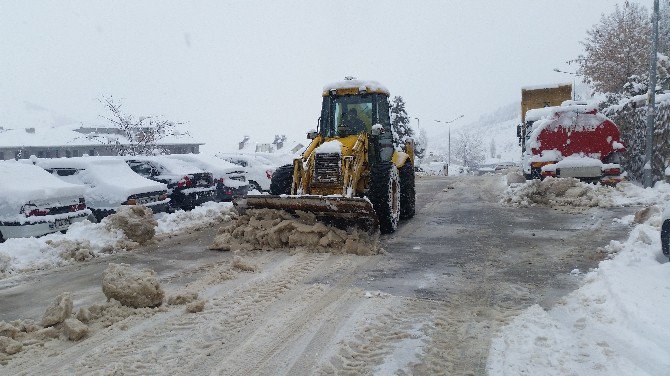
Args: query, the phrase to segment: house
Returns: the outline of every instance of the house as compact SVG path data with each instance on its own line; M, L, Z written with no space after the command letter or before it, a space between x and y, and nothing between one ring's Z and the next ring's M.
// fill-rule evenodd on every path
M84 155L98 155L103 156L116 155L116 147L129 143L118 128L108 127L44 127L34 128L8 128L0 127L0 160L19 159L26 159L33 155L42 158L77 157ZM199 153L202 143L194 141L188 134L176 133L157 142L160 147L171 154ZM147 130L138 130L139 135Z

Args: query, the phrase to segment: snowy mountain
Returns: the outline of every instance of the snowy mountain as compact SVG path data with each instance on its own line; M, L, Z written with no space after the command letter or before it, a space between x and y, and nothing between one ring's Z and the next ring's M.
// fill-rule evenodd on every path
M520 105L518 101L499 108L492 112L481 115L476 121L461 125L457 123L452 125L451 134L452 150L456 149L453 143L457 142L459 131L465 131L479 136L486 152L486 163L490 164L505 161L519 161L521 153L521 149L517 142L516 131L516 127L520 122ZM449 133L448 129L429 135L429 151L438 154L446 155L449 149L448 145ZM491 156L492 143L495 145L495 156Z

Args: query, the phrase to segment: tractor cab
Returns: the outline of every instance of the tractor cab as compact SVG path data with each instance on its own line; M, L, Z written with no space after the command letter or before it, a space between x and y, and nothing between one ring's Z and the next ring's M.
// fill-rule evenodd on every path
M342 139L362 134L370 135L369 155L371 160L391 160L393 152L393 134L390 121L389 91L375 81L361 81L351 79L325 87L323 93L323 100L318 134L324 139Z

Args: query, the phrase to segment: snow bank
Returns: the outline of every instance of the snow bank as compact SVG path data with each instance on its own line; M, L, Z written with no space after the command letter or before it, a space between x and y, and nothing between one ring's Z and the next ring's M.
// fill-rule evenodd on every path
M559 304L547 311L536 305L532 306L506 326L492 343L488 363L488 374L495 375L666 375L670 369L670 328L667 324L667 318L670 311L670 264L661 252L660 237L660 216L658 212L645 223L635 226L626 242L612 241L606 250L615 254L611 259L602 261L597 269L588 273L585 277L583 286L563 299ZM662 202L657 195L657 201Z
M0 277L26 271L51 268L68 264L74 262L79 262L121 251L131 250L136 248L140 245L127 237L123 230L114 225L108 225L109 216L100 223L95 224L85 220L71 225L66 234L56 233L37 238L23 238L9 239L0 245ZM204 228L230 220L231 203L220 203L208 202L188 212L180 211L170 214L157 214L156 234L164 234Z
M156 234L162 234L178 232L188 230L195 230L207 227L230 220L233 206L231 202L213 202L209 201L189 211L180 210L169 214L161 213L156 215L157 223Z
M342 230L317 221L314 215L310 213L299 212L299 217L295 218L290 214L280 210L260 209L248 210L235 221L222 228L221 233L210 247L211 249L224 250L285 250L311 252L329 252L337 254L348 253L362 255L373 255L381 252L378 234L371 235L357 229Z
M652 188L642 188L630 182L622 182L613 187L581 182L577 179L571 178L554 178L550 177L543 180L531 180L521 184L511 184L504 193L501 203L508 206L525 207L540 205L570 207L616 207L638 205L650 205L661 199L670 200L670 183L659 182Z

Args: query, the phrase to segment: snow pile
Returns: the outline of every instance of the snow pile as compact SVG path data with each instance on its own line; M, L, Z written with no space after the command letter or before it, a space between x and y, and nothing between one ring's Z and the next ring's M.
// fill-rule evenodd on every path
M550 177L543 180L536 179L528 181L523 184L513 184L508 187L501 202L505 205L520 207L525 207L532 206L537 204L551 206L597 207L610 207L614 205L611 196L608 191L608 187L584 183L575 178L552 178Z
M208 202L188 212L180 211L170 214L159 214L156 221L146 215L146 211L121 212L118 216L107 216L101 223L95 224L88 221L77 222L70 226L66 234L56 233L37 238L14 238L0 244L0 277L19 272L49 268L87 260L121 251L133 250L140 246L138 242L131 240L128 236L140 241L147 241L153 230L156 234L175 233L188 230L194 230L207 227L230 220L231 203L220 203Z
M121 230L127 238L139 244L144 244L153 239L157 222L154 218L152 210L140 205L125 205L118 208L116 213L104 218L102 222L112 231L117 230Z
M114 299L126 306L136 308L155 307L161 305L164 297L164 292L159 283L155 271L148 269L136 269L126 264L117 264L111 263L103 273L102 282L102 288L103 292L108 299Z
M215 224L229 221L231 217L232 203L228 202L218 202L208 201L190 211L185 211L181 210L168 214L161 213L156 215L157 219L157 234L171 233L188 230L195 230L203 228L210 227Z
M657 211L647 222L636 226L625 242L612 241L606 250L615 254L613 258L602 261L597 269L587 274L582 287L569 295L554 307L547 311L536 305L532 306L506 326L492 343L488 363L488 372L492 375L644 375L666 375L670 369L670 328L667 324L667 317L670 310L670 264L661 252L660 237L660 216Z
M285 249L294 251L315 252L330 252L336 254L350 253L360 255L373 255L381 252L378 233L372 235L354 228L344 230L333 227L316 220L315 214L299 212L297 218L286 212L279 210L257 209L247 211L227 226L223 227L221 231L210 248L220 250L268 250Z
M651 205L661 200L670 200L670 184L663 182L657 182L653 188L643 188L630 182L622 182L613 187L581 182L574 178L554 178L550 177L543 180L534 179L521 184L511 184L504 193L501 203L505 205L519 207L527 207L535 205L585 207L617 207L637 205Z

